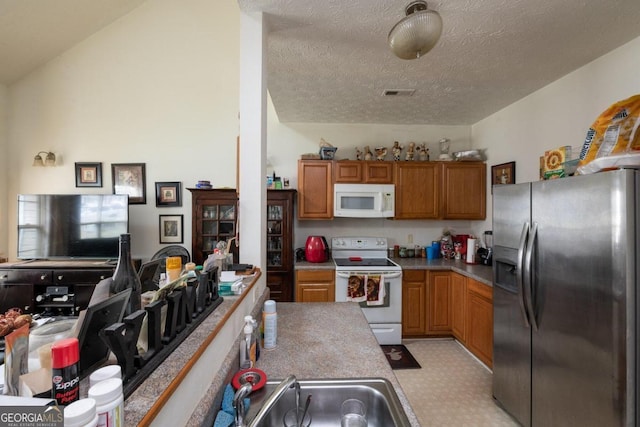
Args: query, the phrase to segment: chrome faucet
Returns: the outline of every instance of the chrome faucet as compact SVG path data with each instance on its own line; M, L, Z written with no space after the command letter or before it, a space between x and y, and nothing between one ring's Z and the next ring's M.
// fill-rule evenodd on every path
M264 404L255 417L248 425L248 427L257 427L269 412L276 404L289 388L296 387L297 398L296 401L299 401L299 385L295 376L291 375L283 380L266 399Z
M252 384L253 383L247 382L240 387L236 392L234 396L233 402L233 406L235 410L235 427L246 427L245 419L246 411L244 401L244 399L253 391Z

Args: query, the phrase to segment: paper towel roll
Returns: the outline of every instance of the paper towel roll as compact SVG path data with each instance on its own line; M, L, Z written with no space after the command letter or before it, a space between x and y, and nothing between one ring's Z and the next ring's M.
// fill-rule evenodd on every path
M476 239L470 238L467 241L466 262L469 263L475 263L475 255Z

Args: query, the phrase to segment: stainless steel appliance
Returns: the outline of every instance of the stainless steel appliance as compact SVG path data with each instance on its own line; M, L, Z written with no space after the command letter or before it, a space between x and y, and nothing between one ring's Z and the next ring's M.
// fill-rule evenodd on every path
M395 186L392 184L334 184L334 217L340 217L363 218L378 218L393 217L395 214Z
M331 246L334 262L336 266L335 289L335 301L340 302L348 301L348 292L350 280L364 280L368 287L368 278L380 278L380 286L384 286L384 298L381 298L381 304L364 301L360 302L364 314L375 336L380 344L391 345L401 344L402 338L402 270L400 266L387 258L388 243L386 238L374 237L333 237Z
M524 426L638 426L638 401L636 360L638 356L637 321L638 295L636 291L640 270L638 225L639 219L640 174L632 170L619 170L596 174L523 184L495 186L493 195L494 275L494 333L493 394L495 399Z

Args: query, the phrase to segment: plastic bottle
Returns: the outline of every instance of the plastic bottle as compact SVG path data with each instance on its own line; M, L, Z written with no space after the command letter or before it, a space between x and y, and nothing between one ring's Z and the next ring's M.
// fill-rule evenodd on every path
M51 347L52 379L52 398L56 400L59 405L67 405L79 399L80 392L79 387L80 383L78 367L79 355L79 342L77 338L66 338L54 342Z
M243 330L244 334L244 338L240 342L240 369L247 369L253 367L255 363L255 345L253 333L253 328L250 322L246 322Z
M98 427L124 427L123 391L122 380L118 378L111 378L99 382L90 388L88 392L88 396L96 400L96 410L99 418Z
M259 360L260 356L261 342L260 344L261 339L260 337L261 333L258 327L258 322L252 316L248 315L244 317L245 324L249 323L253 328L253 332L252 343L255 343L255 361Z
M96 409L96 401L92 398L85 398L72 403L64 408L64 427L96 427L98 423L98 417Z
M264 339L263 347L265 350L272 349L276 347L277 339L277 321L276 302L273 300L267 300L264 304L263 313L263 317Z
M114 378L122 378L122 371L120 365L115 364L103 367L96 370L90 375L89 380L90 387L98 383L107 379Z

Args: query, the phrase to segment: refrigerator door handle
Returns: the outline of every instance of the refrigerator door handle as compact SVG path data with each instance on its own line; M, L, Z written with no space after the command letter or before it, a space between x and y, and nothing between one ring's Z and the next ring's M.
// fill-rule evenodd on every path
M532 267L532 256L536 238L537 236L538 224L534 222L531 232L525 255L524 264L524 271L523 273L524 277L523 284L524 282L525 301L529 315L529 319L534 330L538 331L538 326L534 309L532 294L532 277L531 273Z
M522 313L525 326L528 328L530 324L525 306L524 297L523 269L525 246L526 248L527 238L529 231L529 223L525 222L523 226L519 243L517 255L516 278L516 282L518 293L518 301Z

